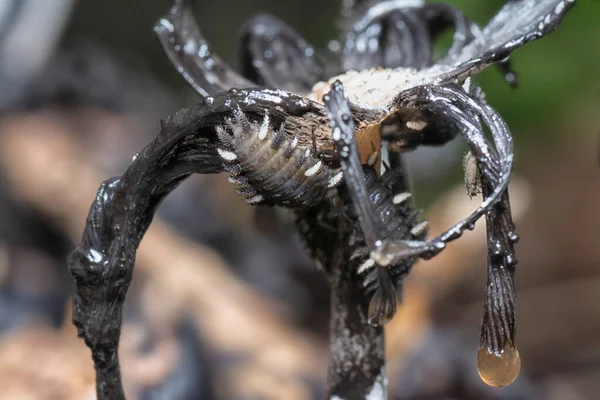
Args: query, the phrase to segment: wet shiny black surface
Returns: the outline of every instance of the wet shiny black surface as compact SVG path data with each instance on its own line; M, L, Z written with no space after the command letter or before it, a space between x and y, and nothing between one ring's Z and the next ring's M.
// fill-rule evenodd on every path
M273 120L283 123L299 135L309 136L311 129L328 129L324 107L293 93L266 89L243 89L255 84L236 73L212 55L189 13L180 14L190 3L179 0L165 19L160 21L156 30L169 57L188 82L204 97L198 105L181 111L163 121L157 138L141 151L123 175L103 182L90 210L82 240L69 258L69 268L77 283L73 319L80 335L91 349L97 372L98 399L124 399L117 354L121 323L122 306L131 280L137 246L151 223L155 210L167 194L192 173L208 174L222 172L223 166L216 149L217 142L214 127L221 124L238 108L257 121L268 111ZM474 104L466 94L444 85L419 88L398 95L395 108L426 108L423 102L431 101L435 112L475 127L464 136L479 152L476 156L484 177L485 201L474 216L445 232L439 243L455 239L477 219L485 214L490 227L490 275L496 277L500 268L510 272L501 276L507 284L503 293L488 291L488 296L507 305L500 316L486 310L491 319L504 318L509 328L488 338L484 343L495 348L497 341L512 338L514 302L511 296L512 275L510 269L514 264L511 236L513 231L506 188L512 165L511 137L502 127L503 121L483 104ZM362 290L345 267L352 251L346 240L354 226L344 226L343 218L327 217L336 228L333 232L322 227L323 217L322 209L330 206L326 203L300 211L301 232L305 237L313 257L324 264L332 285L332 354L329 395L347 398L362 398L378 384L385 390L382 368L384 364L382 329L367 324L365 303ZM502 61L515 49L552 31L575 2L570 1L524 0L508 2L478 36L426 72L433 79L441 79L445 84L475 73L491 63ZM476 135L478 122L473 109L483 111L479 113L489 127L497 126L494 151ZM302 88L318 69L316 63L308 60L306 69L296 74ZM379 122L380 114L353 109L353 117L359 122ZM415 53L407 66L422 67L429 56L415 46L410 46ZM262 82L281 82L269 78L278 68L247 70L248 75L266 72ZM279 54L296 54L299 47L308 58L305 44L296 38L288 52ZM281 42L265 42L261 54ZM444 247L434 246L434 252L418 253L431 256ZM424 42L424 36L416 35L416 43ZM193 40L186 50L186 38ZM360 379L350 379L359 372ZM436 102L442 93L446 98Z

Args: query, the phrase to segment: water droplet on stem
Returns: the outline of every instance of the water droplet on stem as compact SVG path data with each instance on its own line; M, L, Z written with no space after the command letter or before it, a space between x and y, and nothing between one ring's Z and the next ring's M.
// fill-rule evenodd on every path
M520 356L518 350L507 343L500 353L489 352L486 346L479 349L477 356L477 369L481 379L488 385L496 387L502 387L511 384L519 375L521 364Z

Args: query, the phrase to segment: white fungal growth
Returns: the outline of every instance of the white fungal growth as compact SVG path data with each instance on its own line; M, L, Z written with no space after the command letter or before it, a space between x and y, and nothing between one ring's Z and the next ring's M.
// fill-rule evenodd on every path
M225 150L220 148L216 148L218 153L221 157L222 158L227 161L234 161L237 159L237 155L234 153L230 151Z
M418 224L414 226L411 230L411 234L414 236L419 236L425 232L425 231L428 227L428 221L423 221Z
M428 124L426 121L418 120L414 120L406 122L406 126L411 129L414 130L419 131L425 128Z
M328 188L332 188L338 185L341 181L343 177L343 172L340 171L340 172L333 176L330 180L328 186Z
M371 153L368 158L367 160L367 164L372 167L374 166L377 160L379 154L376 150L375 152Z
M355 250L350 257L350 260L352 260L365 254L361 251L359 250Z
M323 162L319 161L311 167L306 170L304 174L305 176L309 177L315 175L320 169L322 165L322 163Z
M263 200L263 196L259 194L247 199L246 202L249 204L256 204L262 201Z
M406 201L412 197L411 193L407 192L402 192L404 193L397 194L393 197L392 202L397 205L402 203Z
M465 91L465 92L469 93L471 89L471 77L467 77L463 83L462 86Z
M258 134L258 139L260 140L264 140L267 136L267 134L269 130L269 117L266 113Z
M359 267L357 273L360 274L361 274L369 270L375 266L375 262L373 259L369 258Z
M325 82L320 82L314 85L309 98L316 101L321 102L330 89L331 84L337 80L341 81L344 86L344 91L350 102L369 109L387 109L392 103L394 98L402 91L422 84L438 84L449 67L436 65L425 69L420 70L409 68L386 69L380 68L375 68L358 72L353 70L345 72L344 74L333 77Z
M227 178L229 182L235 185L241 186L247 184L244 180L238 177L234 177L230 176Z

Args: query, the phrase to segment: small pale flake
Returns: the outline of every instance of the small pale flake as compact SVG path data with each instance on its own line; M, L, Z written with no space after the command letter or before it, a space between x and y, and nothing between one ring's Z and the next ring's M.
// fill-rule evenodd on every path
M263 196L259 194L247 199L246 202L249 204L256 204L262 201L263 200Z
M375 262L373 259L369 258L359 267L357 273L360 274L361 274L369 270L375 266Z
M340 172L333 176L329 181L328 188L332 188L338 185L341 181L343 177L343 172L340 171Z
M406 126L410 129L414 130L419 131L425 128L428 124L426 121L418 120L414 120L406 122Z
M469 93L471 89L471 77L467 77L463 83L462 86L465 91L465 92Z
M404 193L397 194L393 197L392 202L397 205L402 203L406 201L412 197L411 193L407 192L402 192Z
M414 236L419 236L425 232L428 227L428 221L423 221L418 224L414 226L411 230L411 234Z
M374 166L377 160L379 154L376 150L375 152L371 153L368 158L367 160L367 164L372 167Z
M229 161L233 161L237 159L237 155L234 153L230 151L225 150L220 148L216 148L218 153L224 160Z
M305 176L309 177L315 175L320 169L322 165L322 163L323 162L319 161L311 167L306 170L304 174Z
M245 178L235 177L230 176L227 178L229 182L237 186L248 186L248 184L246 180L245 182Z
M260 128L258 136L259 140L264 140L267 136L267 135L269 128L269 117L266 113Z

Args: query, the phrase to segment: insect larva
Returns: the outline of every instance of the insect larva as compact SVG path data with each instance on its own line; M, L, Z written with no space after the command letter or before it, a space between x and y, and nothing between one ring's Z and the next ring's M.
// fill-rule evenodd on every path
M467 193L471 198L478 195L482 193L481 180L476 158L470 151L465 154L463 159L464 179Z
M217 127L216 130L220 143L217 150L223 161L225 170L230 174L229 181L236 186L237 193L249 204L278 205L295 208L315 205L323 200L330 189L335 188L342 180L342 172L331 169L309 149L299 148L297 139L287 137L282 125L278 130L273 129L267 113L260 124L252 121L240 111L236 111L233 119L228 121L224 127Z

